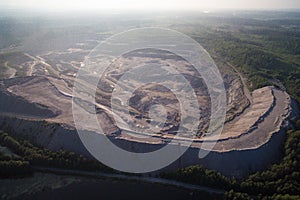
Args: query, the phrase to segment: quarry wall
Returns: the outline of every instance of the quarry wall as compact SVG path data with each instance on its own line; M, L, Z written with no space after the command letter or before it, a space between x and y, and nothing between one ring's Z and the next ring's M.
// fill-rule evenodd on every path
M287 124L283 124L280 130L272 134L272 136L267 143L255 149L235 150L224 152L211 151L207 156L201 159L198 158L199 148L195 148L191 147L186 151L182 157L161 171L168 171L197 164L200 164L207 168L216 170L227 176L241 177L253 172L264 169L279 159L281 155L280 149L284 141ZM75 129L58 124L50 124L45 121L35 121L10 117L4 116L0 116L0 125L1 129L22 137L36 144L56 151L62 149L70 151L90 157L91 156L82 143ZM140 151L145 152L154 150L163 147L163 145L156 145L138 142L134 142L123 139L114 139L114 143L123 148L129 150ZM171 144L175 151L178 150L179 146L175 144Z

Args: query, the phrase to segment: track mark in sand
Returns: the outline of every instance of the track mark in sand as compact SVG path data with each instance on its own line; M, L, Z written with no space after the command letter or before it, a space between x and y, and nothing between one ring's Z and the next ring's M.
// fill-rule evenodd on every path
M55 70L54 70L52 66L45 61L46 60L39 56L37 56L35 57L27 53L25 53L23 54L32 59L33 59L33 63L32 64L29 68L29 70L27 74L28 76L32 76L33 70L35 66L35 65L40 64L46 67L47 70L50 71L58 77L60 77L58 72Z
M247 86L246 81L246 80L240 72L231 64L227 62L228 65L236 72L240 79L242 83L243 87L243 92L245 96L246 96L250 103L251 104L253 103L252 96Z
M14 78L16 74L17 70L16 69L11 67L8 65L8 61L7 60L4 64L4 65L7 69L6 73L10 76L7 78Z

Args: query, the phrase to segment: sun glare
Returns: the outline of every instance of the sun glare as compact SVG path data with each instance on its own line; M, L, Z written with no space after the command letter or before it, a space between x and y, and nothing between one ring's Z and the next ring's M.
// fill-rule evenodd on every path
M300 3L296 0L256 0L252 1L244 0L212 0L208 1L200 0L2 0L0 3L0 7L27 8L45 10L114 10L189 10L206 9L204 10L213 9L282 9L286 9L291 8L295 9L300 8Z

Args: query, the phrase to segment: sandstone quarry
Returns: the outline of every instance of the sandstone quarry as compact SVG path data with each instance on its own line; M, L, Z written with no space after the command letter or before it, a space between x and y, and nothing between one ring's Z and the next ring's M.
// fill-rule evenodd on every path
M195 139L188 151L177 161L167 168L170 169L187 166L193 164L201 164L208 168L217 170L228 176L241 176L253 171L262 169L267 166L278 158L280 145L283 143L285 131L288 127L289 118L293 115L293 110L290 96L285 92L272 87L266 87L254 91L252 94L252 104L233 120L227 122L220 137L210 136ZM72 120L71 100L70 91L63 85L61 80L55 78L37 77L28 77L26 78L18 78L2 82L1 92L0 96L1 100L1 116L0 118L1 128L10 131L34 142L35 143L54 150L64 149L89 156L89 152L85 149L78 136ZM125 148L146 151L163 146L167 137L157 137L147 140L138 139L133 137L125 130L121 130L119 135L107 135L112 139L120 146ZM109 114L102 112L98 118L102 121L102 125L108 133L120 131L110 120ZM214 148L205 158L199 159L198 156L199 149L206 151L202 146L203 142L216 142ZM174 149L179 148L175 140L174 142Z
M285 133L289 125L289 120L296 116L297 110L291 98L287 93L272 86L265 87L253 91L251 95L242 81L240 75L232 71L231 67L223 63L220 64L227 96L227 110L226 121L221 136L211 135L206 132L209 119L209 111L206 107L210 104L205 85L193 70L188 69L189 65L175 57L166 57L161 64L175 66L190 81L198 96L203 115L199 120L198 132L191 145L182 157L163 170L171 170L195 164L200 164L210 169L215 169L228 176L241 177L251 172L264 169L280 157L280 147L284 141ZM53 150L63 149L87 156L91 156L82 143L75 128L72 112L72 91L74 76L61 70L58 64L55 69L40 57L32 57L33 66L30 70L29 76L4 79L0 81L0 128L29 140L37 144ZM94 127L88 127L88 131L99 134L104 134L117 145L127 150L139 152L148 152L162 147L168 143L175 151L181 148L176 140L172 140L179 122L177 111L177 105L173 95L158 85L149 85L136 90L133 96L130 111L134 120L130 129L115 124L114 117L119 117L129 123L122 111L120 100L111 101L111 93L123 72L112 66L112 70L108 70L106 78L100 82L97 92L95 107L98 120L104 132L100 132ZM136 136L141 134L141 130L145 130L150 127L151 120L147 109L155 101L163 104L170 115L166 124L159 133L146 138ZM125 64L131 62L138 64L142 62L157 62L158 54L146 52L143 56L134 54L117 60L115 65ZM82 101L82 113L91 111L85 109L85 105L91 102ZM199 158L199 151L206 152L210 151L208 155L203 158ZM44 66L44 71L34 70L38 63ZM118 108L115 114L110 108L111 102ZM90 119L82 117L82 122L88 124ZM208 148L209 144L214 144L212 151ZM184 137L177 140L192 140ZM48 71L54 71L50 75Z

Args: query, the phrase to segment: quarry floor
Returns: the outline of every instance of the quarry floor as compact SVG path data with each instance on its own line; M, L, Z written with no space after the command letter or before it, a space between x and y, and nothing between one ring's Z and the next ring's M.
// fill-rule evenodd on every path
M273 133L280 130L290 111L290 97L286 92L279 90L274 87L265 87L252 92L252 97L250 106L232 120L226 123L223 128L222 134L218 135L208 134L200 138L193 139L192 147L200 148L204 149L209 148L214 145L213 150L221 152L225 151L249 149L253 149L265 144L269 140ZM6 93L27 99L28 103L33 103L39 105L44 105L57 116L43 119L52 123L61 123L69 126L74 127L72 112L72 94L70 89L68 89L63 81L55 78L33 77L26 80L20 80L15 83L9 83ZM144 136L139 133L135 133L127 130L121 130L117 138L132 141L145 143L160 144L168 142L179 142L173 139L172 135L155 136L155 137ZM98 118L105 132L113 132L118 130L113 124L109 116L114 114L108 109L104 109L102 105L95 105L105 111L100 113ZM15 115L19 117L34 120L40 120L34 116L30 117L30 113L24 113L20 112L8 113L8 115ZM97 127L90 126L90 131L97 131ZM187 138L179 138L179 140L191 140ZM89 119L81 118L88 123ZM81 112L85 112L83 108Z

